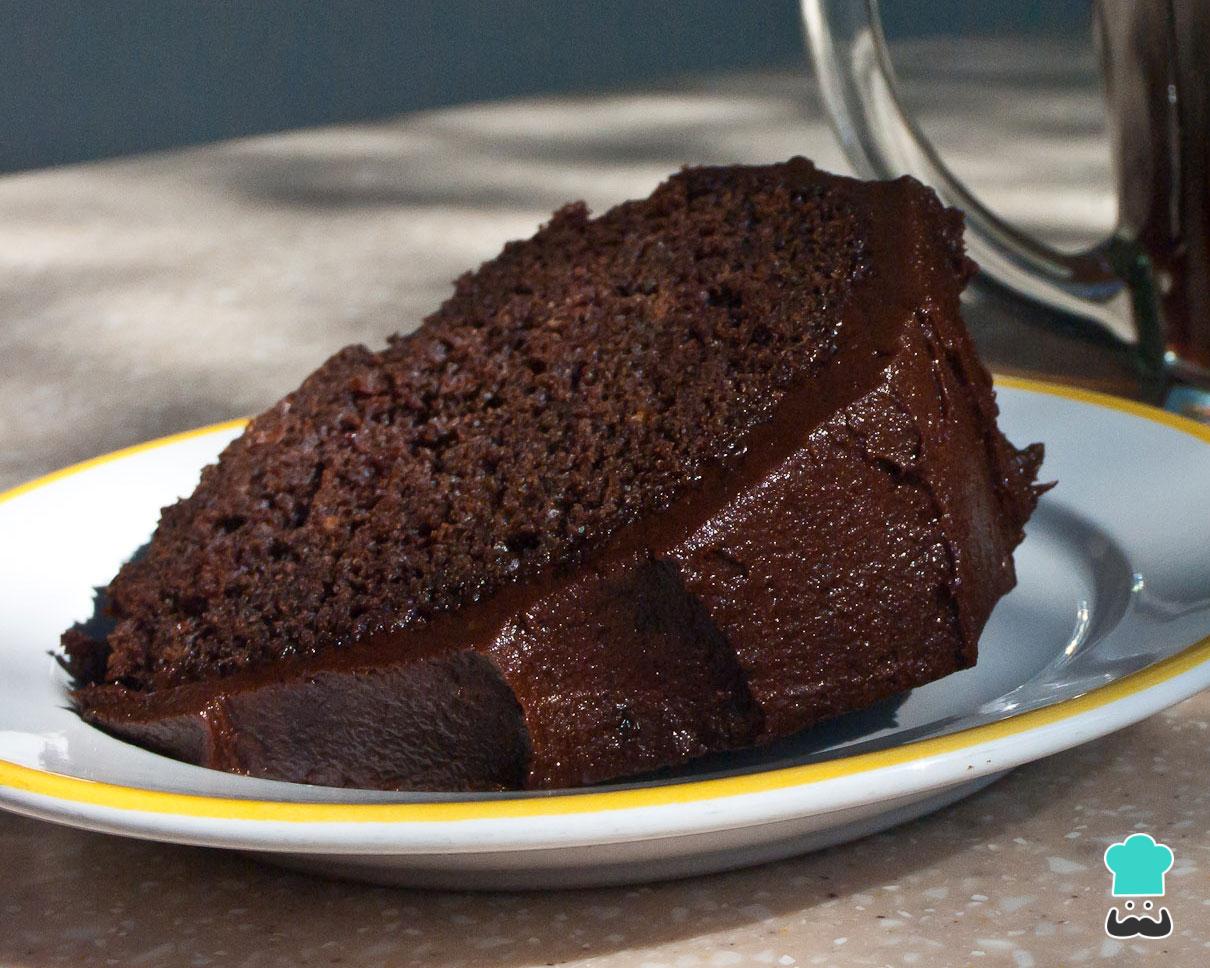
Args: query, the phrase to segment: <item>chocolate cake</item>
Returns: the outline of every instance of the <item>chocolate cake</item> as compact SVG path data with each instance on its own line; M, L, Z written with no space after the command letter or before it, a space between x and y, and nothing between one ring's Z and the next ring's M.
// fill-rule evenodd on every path
M822 173L800 157L776 166L685 169L649 196L591 219L582 203L564 207L534 236L458 280L453 296L417 330L374 352L360 345L342 350L229 445L190 497L166 509L151 542L108 586L109 629L74 628L63 637L80 715L115 736L199 765L291 781L381 789L484 790L574 787L679 764L703 754L762 744L970 666L993 604L1015 584L1012 555L1036 501L1040 445L1016 451L997 430L993 390L959 317L959 294L974 267L963 255L961 217L913 179L871 184Z

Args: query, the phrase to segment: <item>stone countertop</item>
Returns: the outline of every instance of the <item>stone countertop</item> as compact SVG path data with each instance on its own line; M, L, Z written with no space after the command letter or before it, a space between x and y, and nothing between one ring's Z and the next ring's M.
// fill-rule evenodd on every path
M337 348L410 328L442 299L453 277L532 228L568 198L585 198L595 210L648 190L680 164L776 160L801 151L833 170L845 168L806 79L778 74L708 78L644 92L466 107L379 124L294 133L136 159L0 178L0 488L129 443L264 409ZM635 889L506 895L420 893L332 882L285 873L234 854L127 841L0 814L0 965L741 965L1047 965L1154 960L1188 966L1210 961L1210 807L1205 784L1210 696L1201 695L1132 729L1025 768L953 808L862 842L751 870ZM1087 52L1041 46L984 45L978 51L917 47L906 67L909 98L956 167L1003 213L1057 242L1076 244L1102 233L1114 214L1100 110ZM1136 830L1150 831L1177 852L1167 899L1176 930L1166 941L1117 943L1103 933L1110 880L1100 861L1106 846ZM977 306L971 321L993 364L1055 371L1062 354Z
M710 966L878 966L1047 968L1084 964L1199 966L1210 962L1210 789L1205 785L1210 697L1204 694L1131 729L1016 771L984 791L928 818L855 843L791 860L709 877L633 888L514 894L460 894L372 887L291 874L229 852L136 842L0 815L0 965L15 966L367 966L455 968L567 965L589 968L706 968ZM1164 941L1117 942L1103 932L1111 885L1101 857L1108 845L1139 829L1152 832L1176 853L1166 899L1176 930Z

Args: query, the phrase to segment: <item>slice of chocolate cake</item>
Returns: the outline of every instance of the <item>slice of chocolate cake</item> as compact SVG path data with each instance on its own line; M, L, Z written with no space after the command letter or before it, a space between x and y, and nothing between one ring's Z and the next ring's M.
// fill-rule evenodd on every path
M652 194L591 220L582 204L562 208L540 232L459 280L451 299L411 335L393 337L380 353L356 346L338 353L227 448L190 497L167 509L144 555L124 566L107 591L112 627L102 638L76 628L63 637L82 717L115 735L192 763L290 781L390 789L476 790L569 787L617 778L781 737L974 664L978 636L997 599L1014 585L1012 554L1036 501L1040 445L1017 452L998 431L992 387L959 318L959 293L973 268L961 249L961 217L912 179L870 184L825 174L800 158L773 166L688 169Z

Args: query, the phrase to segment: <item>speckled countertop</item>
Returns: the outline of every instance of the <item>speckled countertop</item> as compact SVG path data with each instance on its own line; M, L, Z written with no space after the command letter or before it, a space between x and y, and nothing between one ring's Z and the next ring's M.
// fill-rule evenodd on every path
M0 816L0 919L0 965L296 966L639 966L673 968L740 965L811 966L1050 966L1148 961L1192 968L1210 963L1210 792L1205 784L1210 698L1203 695L1127 731L1023 769L943 813L848 846L745 871L633 889L490 895L414 892L326 881L283 872L231 853L142 843L62 829L31 820ZM1166 941L1121 943L1104 935L1110 881L1100 859L1107 845L1138 829L1153 831L1176 852L1166 899L1176 930Z
M0 488L125 444L264 408L339 346L409 328L445 294L451 277L532 228L563 200L583 196L596 208L646 191L680 163L771 160L802 151L829 168L844 168L807 82L793 75L710 78L644 93L463 108L378 125L296 133L166 155L0 178ZM1192 966L1210 963L1210 803L1207 790L1210 695L1201 695L1137 727L1028 767L931 818L840 848L746 871L635 889L505 895L421 893L332 882L286 873L231 853L133 842L0 814L0 965L636 965L1039 966L1150 961ZM1055 47L918 50L909 93L949 155L999 209L1059 242L1087 240L1112 219L1107 163L1088 55ZM1150 832L1176 850L1166 901L1176 929L1165 941L1117 942L1103 933L1111 883L1100 859L1107 845L1138 829ZM985 351L999 365L1056 367L1044 344L971 311Z

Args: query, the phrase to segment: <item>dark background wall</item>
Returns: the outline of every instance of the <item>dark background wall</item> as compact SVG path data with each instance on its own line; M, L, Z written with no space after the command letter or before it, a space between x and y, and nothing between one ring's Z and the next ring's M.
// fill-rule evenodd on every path
M686 73L799 65L806 69L796 0L5 0L0 4L0 170L16 170L307 125L374 117L453 103L545 92L626 87ZM890 37L939 33L1050 32L1087 29L1088 0L883 0L883 14Z

